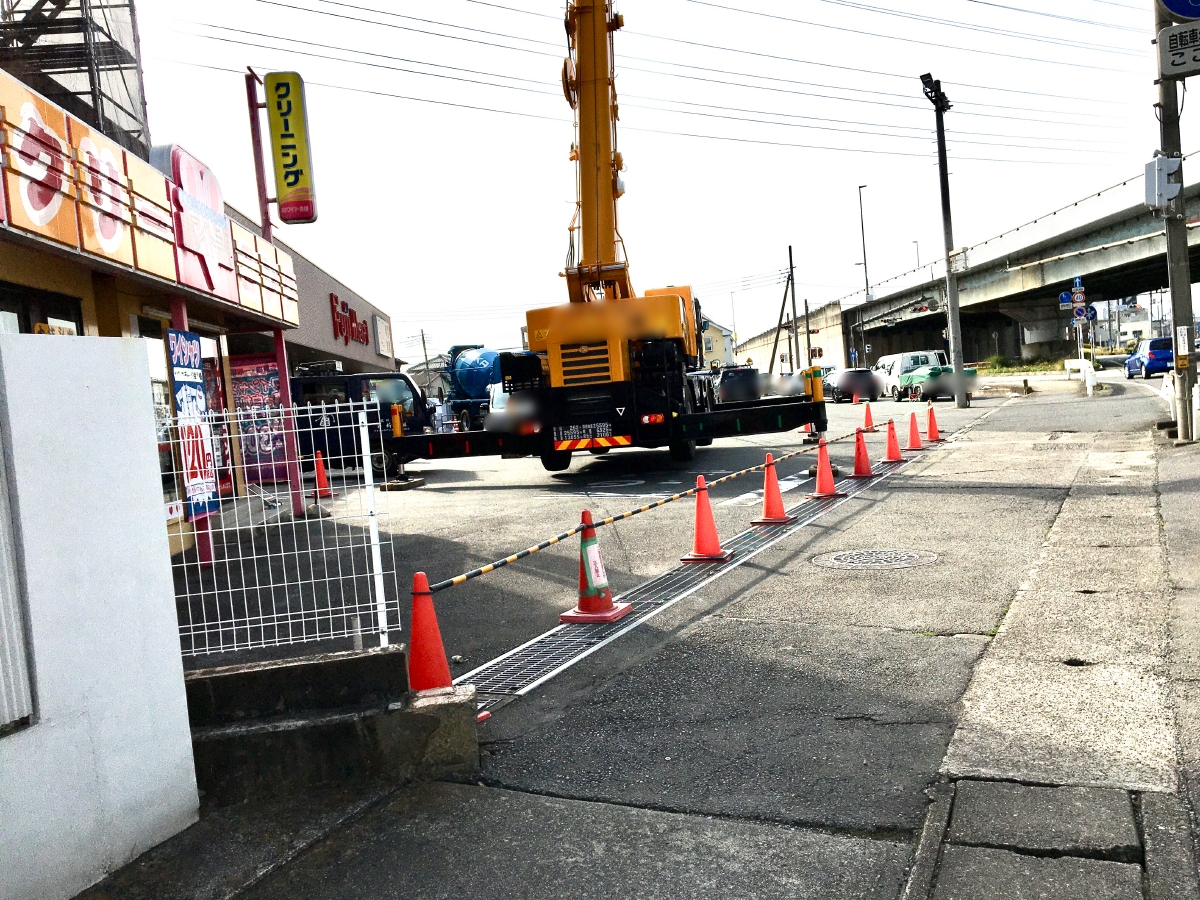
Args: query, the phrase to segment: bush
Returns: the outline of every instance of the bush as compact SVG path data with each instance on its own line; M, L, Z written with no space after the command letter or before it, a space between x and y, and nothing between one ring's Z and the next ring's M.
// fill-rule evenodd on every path
M1009 361L1002 355L995 354L985 359L985 364L988 369L994 370L1008 368L1010 365Z

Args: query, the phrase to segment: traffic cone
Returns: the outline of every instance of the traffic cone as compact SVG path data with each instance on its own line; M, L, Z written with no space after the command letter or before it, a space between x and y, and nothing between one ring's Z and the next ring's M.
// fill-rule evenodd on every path
M869 400L864 403L865 408L864 413L864 422L862 430L867 433L876 433L877 431L873 422L873 418Z
M927 438L928 442L933 443L944 442L940 435L936 420L934 408L931 400L928 405Z
M850 477L857 478L870 478L876 476L872 470L864 438L864 429L860 428L856 430L855 457L854 471Z
M852 405L860 405L860 399L859 395L856 390L853 394Z
M786 513L781 494L773 457L772 453L767 453L764 483L764 498L763 513L760 518L753 520L752 525L785 525L796 521L798 517L790 516Z
M925 449L922 444L920 433L915 412L910 414L910 423L908 443L904 450L907 451L919 451Z
M411 690L418 691L452 686L452 682L426 574L418 571L414 576L409 661L409 686Z
M882 462L903 462L904 460L900 449L893 419L889 419L887 427L887 447L885 456Z
M837 491L835 485L825 440L822 439L819 444L816 483L816 490L807 496L814 499L820 499L832 497L843 497L848 495Z
M330 489L324 464L322 452L318 450L315 455L315 467L316 489L310 496L314 499L318 499L331 498L336 496Z
M722 562L732 557L732 552L723 550L720 544L709 499L707 486L703 475L698 475L696 486L696 522L693 551L680 559L685 563Z
M590 511L585 509L582 514L582 526L577 607L560 615L560 622L589 623L608 623L616 621L632 611L631 603L614 604Z

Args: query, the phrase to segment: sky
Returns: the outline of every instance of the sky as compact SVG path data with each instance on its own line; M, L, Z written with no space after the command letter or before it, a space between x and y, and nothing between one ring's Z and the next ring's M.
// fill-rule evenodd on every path
M691 283L707 315L746 338L775 325L791 245L799 297L816 306L841 298L861 303L864 282L859 187L871 284L914 268L943 252L933 109L921 93L920 74L931 71L955 105L946 117L956 247L971 245L1139 173L1158 145L1150 0L931 0L919 5L903 0L617 0L626 25L617 35L618 144L627 165L618 213L635 290ZM258 214L243 73L294 70L306 79L319 219L315 224L280 226L276 234L392 316L397 356L418 361L422 329L431 354L459 342L518 347L525 310L567 301L562 271L575 199L571 115L559 82L565 43L562 4L536 0L210 0L203 4L141 0L138 11L151 134L154 144L180 143L216 172L228 202L250 215ZM1185 102L1182 123L1184 152L1200 148L1200 125Z

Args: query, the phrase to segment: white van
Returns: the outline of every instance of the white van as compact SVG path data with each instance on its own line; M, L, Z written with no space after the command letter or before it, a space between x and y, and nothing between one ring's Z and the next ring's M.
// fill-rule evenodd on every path
M880 358L871 369L882 381L882 393L891 396L893 400L899 400L901 396L899 381L901 375L921 367L933 365L946 366L950 365L947 354L944 350L928 350L887 355Z

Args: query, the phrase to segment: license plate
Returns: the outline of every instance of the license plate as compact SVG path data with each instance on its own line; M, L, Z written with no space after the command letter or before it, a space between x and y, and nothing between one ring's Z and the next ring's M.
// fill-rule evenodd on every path
M608 422L599 422L578 425L558 426L553 427L553 440L558 441L570 441L612 437L613 435L612 424Z

